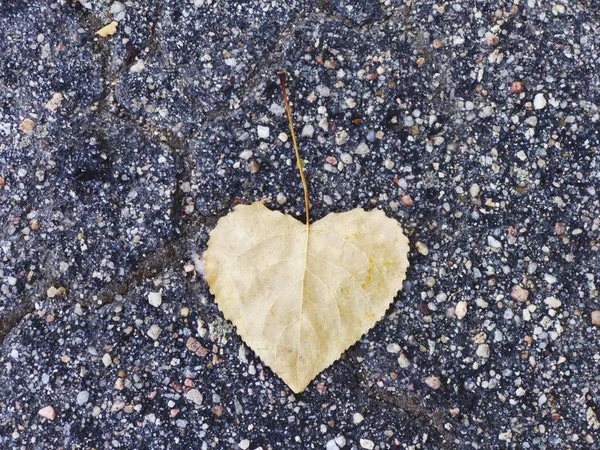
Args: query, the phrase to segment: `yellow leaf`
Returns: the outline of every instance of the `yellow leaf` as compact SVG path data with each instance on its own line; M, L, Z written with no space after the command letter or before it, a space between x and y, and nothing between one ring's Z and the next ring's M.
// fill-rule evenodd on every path
M290 216L267 209L261 202L248 205L240 205L231 213L222 218L211 233L205 256L205 275L218 305L225 317L235 325L240 336L269 367L296 393L301 392L322 371L338 359L342 353L380 320L402 285L408 265L408 240L395 220L386 217L383 212L357 209L337 214L330 214L308 227Z
M114 21L111 22L105 26L99 29L99 30L95 33L101 37L107 37L115 34L117 30L117 28L118 22Z

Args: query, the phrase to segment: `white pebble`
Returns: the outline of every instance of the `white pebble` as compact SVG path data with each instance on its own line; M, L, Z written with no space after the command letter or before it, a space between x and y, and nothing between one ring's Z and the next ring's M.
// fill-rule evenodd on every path
M339 450L340 448L335 441L336 440L329 440L326 444L326 450Z
M250 441L248 439L244 439L240 441L238 445L241 450L246 450L248 449L250 445Z
M129 71L132 73L141 73L145 68L145 64L143 60L139 59L130 67Z
M362 422L364 419L364 418L361 413L356 412L355 414L354 412L352 419L354 424L358 424Z
M553 284L557 282L557 278L555 276L546 273L545 275L544 273L544 280L549 284Z
M311 125L305 125L302 130L301 135L302 137L311 138L313 137L314 131L314 127Z
M472 184L469 190L471 197L475 198L476 197L478 196L480 192L480 188L478 184Z
M492 236L488 236L487 241L488 241L488 245L493 248L501 248L502 246L502 244Z
M253 156L253 152L250 150L243 150L239 155L240 158L244 160L248 160L249 159Z
M455 313L457 318L460 319L464 318L466 316L468 307L466 301L459 301L456 305L455 309Z
M203 401L203 397L199 390L197 389L192 389L185 394L186 399L190 400L190 401L199 406L202 405Z
M536 116L531 116L524 120L526 124L532 127L536 127L538 123L538 120Z
M364 155L368 154L370 150L368 146L365 142L362 142L355 148L354 153L360 155Z
M105 353L102 358L102 361L105 367L109 367L112 363L112 359L109 353Z
M343 448L346 444L346 438L342 435L338 436L335 439L336 444L341 448Z
M330 95L330 91L329 87L326 86L321 84L316 86L316 90L319 95L325 97L329 97Z
M283 205L287 202L287 197L281 192L277 194L277 198L276 199L278 204Z
M81 391L77 394L76 401L79 406L81 406L87 403L89 399L89 392L87 391Z
M348 153L341 153L340 156L340 160L345 164L351 164L353 163L353 159L351 155Z
M155 324L153 324L149 329L147 332L148 335L151 339L156 340L157 340L160 335L162 330L161 327Z
M481 344L477 346L476 355L481 358L489 358L490 354L489 344Z
M418 241L415 245L417 252L425 256L427 256L429 253L428 247L422 242Z
M535 95L534 100L534 107L537 111L538 110L545 108L547 104L547 102L543 94L539 93Z
M148 295L148 300L149 304L155 307L159 307L162 303L162 296L160 292L150 292Z
M401 347L396 343L391 343L386 346L386 350L390 353L399 353L401 349Z
M270 130L269 127L259 125L257 128L257 133L259 138L264 139L268 138L270 134Z
M547 297L544 301L544 303L550 307L556 309L560 307L561 305L561 301L554 297Z
M360 442L360 444L362 448L369 450L375 449L374 448L375 445L374 442L368 439L362 439L361 437Z
M398 363L400 367L404 369L409 367L411 364L407 357L403 354L401 354L398 358Z

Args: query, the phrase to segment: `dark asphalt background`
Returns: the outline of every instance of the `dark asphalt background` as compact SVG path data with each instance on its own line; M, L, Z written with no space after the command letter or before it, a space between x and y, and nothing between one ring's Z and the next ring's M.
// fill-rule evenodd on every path
M98 1L0 0L0 448L5 449L589 449L600 446L600 297L600 203L599 112L600 92L600 8L595 1L316 1L135 0L120 2ZM381 209L404 227L411 241L409 278L384 319L300 394L295 396L245 345L219 313L199 271L210 228L236 204L263 199L270 207L302 218L304 207L276 71L288 70L288 86L310 190L312 218L357 207ZM115 36L99 37L94 32L114 20L119 23Z

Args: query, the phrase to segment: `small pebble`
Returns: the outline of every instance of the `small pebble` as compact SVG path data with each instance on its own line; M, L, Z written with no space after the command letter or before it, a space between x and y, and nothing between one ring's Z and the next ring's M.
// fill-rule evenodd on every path
M148 300L149 304L155 307L159 307L162 303L162 296L160 292L150 292L148 295Z
M38 412L39 415L51 421L55 420L56 414L56 413L53 407L51 406L48 406L41 408Z
M516 285L512 288L510 296L515 300L522 302L526 302L528 300L529 292L524 288L518 285Z
M362 142L355 148L354 153L358 155L364 155L368 154L370 150L368 146L365 142Z
M18 127L20 131L27 135L31 135L33 133L35 126L36 125L34 121L28 118L26 118L20 123L19 127Z
M147 332L148 335L151 339L156 340L157 340L160 335L162 330L161 327L155 324L153 324L149 329Z
M203 401L203 397L199 390L194 388L195 389L190 389L185 395L186 399L190 400L190 401L199 406L202 405Z
M340 448L335 441L335 440L331 439L333 440L329 440L326 444L325 450L339 450Z
M353 414L352 419L352 420L354 424L358 424L362 422L364 419L363 415L357 412Z
M254 174L258 173L259 169L259 164L255 161L251 161L248 166L249 168L250 173Z
M499 39L497 35L491 32L486 32L485 35L485 40L487 44L491 46L495 46L498 44L499 40Z
M366 450L370 450L374 449L375 445L374 442L368 439L363 439L361 438L359 442L360 442L361 448L368 449Z
M253 156L253 152L250 150L243 150L239 155L240 158L244 160L248 160Z
M353 157L348 153L341 153L340 156L340 160L345 164L352 164L353 162Z
M435 376L430 376L426 378L425 377L424 383L432 389L436 390L440 388L441 386L441 382L439 378Z
M558 299L554 297L547 297L543 302L551 308L556 309L560 307L561 305L561 301Z
M411 364L407 357L403 354L401 354L398 358L398 363L401 368L408 368Z
M538 123L538 120L536 116L531 116L524 120L526 124L532 127L536 127Z
M458 319L461 319L465 317L467 313L468 306L466 301L459 301L456 305L455 310L455 314Z
M281 192L277 194L276 200L279 205L284 205L287 201L287 197Z
M95 34L99 35L101 37L107 37L115 34L117 31L118 22L114 21L111 22L98 30L97 30Z
M248 439L244 439L240 441L238 445L241 450L247 450L250 446L250 442Z
M145 64L143 60L139 59L130 67L129 71L132 73L141 73L145 68Z
M264 139L268 138L270 134L270 130L269 127L259 125L257 128L257 133L259 138Z
M493 248L497 248L498 249L502 247L502 244L496 239L492 236L490 234L487 238L488 245Z
M346 444L347 443L346 438L342 435L335 437L335 443L341 448L343 448Z
M511 85L510 92L514 94L518 94L522 92L523 92L523 86L522 82L518 81L514 81Z
M102 358L102 361L105 367L109 367L112 363L112 359L109 353L105 353Z
M392 353L399 353L401 350L401 346L396 343L391 343L386 346L386 348L387 352Z
M302 130L301 135L302 137L311 138L313 137L314 131L314 127L311 125L305 125Z
M539 93L535 95L533 105L534 103L534 107L536 110L540 110L545 108L547 104L547 102L543 94Z
M596 310L591 312L591 321L594 326L600 326L600 310Z
M415 247L418 252L419 253L425 256L427 256L429 253L428 247L423 242L419 241L417 243L416 241Z
M81 391L77 394L76 401L79 406L81 406L87 403L89 399L89 392L87 391Z
M45 104L45 108L51 112L56 112L57 110L61 105L63 98L64 98L62 94L58 92L55 92L50 100Z
M481 344L477 346L476 355L481 358L489 358L490 354L489 344Z
M330 91L329 87L326 86L321 84L316 86L316 90L319 95L323 97L329 97L330 95Z

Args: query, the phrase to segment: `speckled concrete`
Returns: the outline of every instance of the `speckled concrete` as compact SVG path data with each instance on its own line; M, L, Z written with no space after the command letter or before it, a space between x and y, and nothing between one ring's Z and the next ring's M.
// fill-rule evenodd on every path
M316 0L284 1L164 0L100 1L0 0L0 448L5 449L113 448L136 449L595 449L600 439L600 302L597 285L600 274L600 159L599 155L600 17L596 3L585 1L444 2ZM300 394L295 395L247 348L219 312L199 271L210 228L236 204L263 199L270 207L302 218L304 206L276 73L285 68L309 186L312 218L357 207L379 208L402 225L412 240L408 280L384 319ZM118 23L116 35L101 38L94 32L114 20Z

